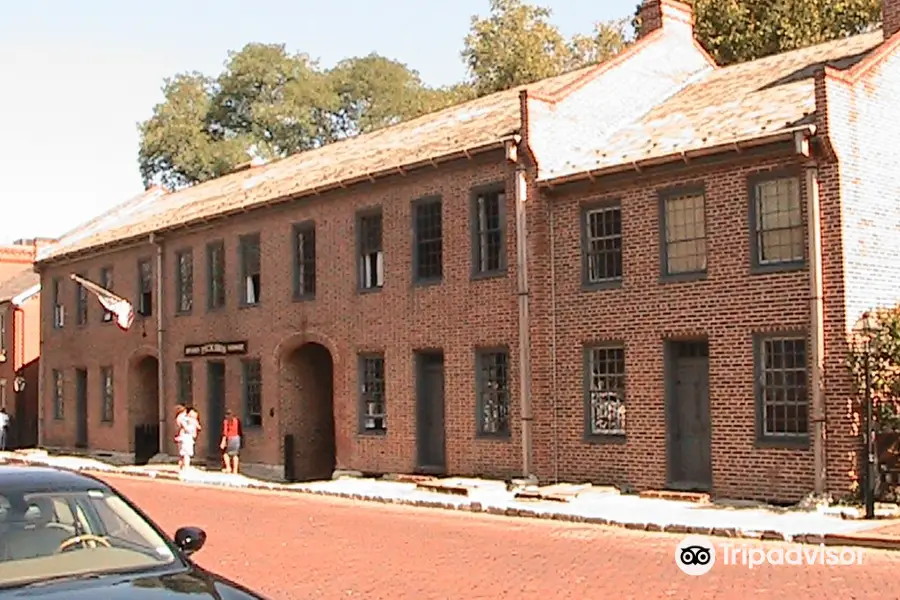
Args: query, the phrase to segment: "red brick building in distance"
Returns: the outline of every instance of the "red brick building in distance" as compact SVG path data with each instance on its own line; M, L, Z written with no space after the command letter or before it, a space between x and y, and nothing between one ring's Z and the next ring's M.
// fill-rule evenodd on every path
M44 288L53 292L43 314L42 436L44 444L133 452L136 426L162 424L163 450L172 453L172 408L177 402L197 405L209 433L197 448L218 457L218 421L227 407L244 417L247 461L284 468L293 479L328 477L334 469L379 473L409 471L505 477L533 474L544 480L587 480L639 489L709 490L717 496L793 501L812 491L844 494L855 480L859 442L854 395L845 365L848 330L865 309L898 301L900 203L895 109L900 90L900 0L885 0L882 30L734 66L718 67L694 39L692 9L673 0L646 0L640 41L610 62L486 97L385 129L161 196L78 241L47 252L38 263ZM141 314L127 333L103 322L101 307L76 290L69 274L79 273L132 299Z
M40 279L33 269L33 263L39 246L50 242L42 239L21 239L10 245L0 246L0 407L4 407L12 418L11 433L8 439L8 446L34 446L37 442L40 337Z

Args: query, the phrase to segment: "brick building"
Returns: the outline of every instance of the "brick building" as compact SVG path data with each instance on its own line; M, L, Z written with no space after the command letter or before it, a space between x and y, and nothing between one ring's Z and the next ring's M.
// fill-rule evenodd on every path
M31 446L37 443L37 404L39 381L40 323L40 278L32 269L38 247L51 241L42 239L23 239L6 246L0 246L0 407L4 407L12 418L11 433L8 442L10 446Z
M900 0L885 0L883 30L731 67L718 68L693 38L691 8L672 0L647 0L640 41L608 63L483 98L399 125L168 194L108 221L77 241L48 251L38 262L43 284L57 293L45 311L42 441L48 446L82 444L113 451L134 451L134 427L162 423L161 442L171 453L171 409L178 402L196 404L213 432L225 407L244 415L247 461L284 466L301 478L326 477L335 468L373 472L422 471L509 477L527 471L543 479L590 480L639 488L709 489L719 496L793 500L814 489L843 493L853 481L858 436L845 362L847 325L869 306L895 302L899 179L893 175L891 97L900 83ZM141 315L128 333L103 323L102 310L67 278L73 272L88 277L133 299ZM197 447L218 456L214 434Z

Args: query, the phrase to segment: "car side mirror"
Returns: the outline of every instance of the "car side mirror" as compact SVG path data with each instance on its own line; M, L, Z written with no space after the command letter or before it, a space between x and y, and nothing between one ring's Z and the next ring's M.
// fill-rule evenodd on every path
M188 556L198 551L204 546L207 536L204 530L197 527L182 527L176 531L174 539L176 545L184 554Z

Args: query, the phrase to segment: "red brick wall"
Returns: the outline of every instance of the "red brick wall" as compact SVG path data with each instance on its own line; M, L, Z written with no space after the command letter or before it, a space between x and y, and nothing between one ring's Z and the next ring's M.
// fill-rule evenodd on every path
M4 281L18 274L31 265L34 259L34 248L31 246L0 246L0 282Z
M900 0L882 0L883 27L884 33L886 39L891 37L898 32L900 32Z
M378 472L411 471L415 461L413 350L442 347L445 353L445 385L448 470L457 473L507 475L520 469L517 397L517 318L515 290L515 234L511 170L500 152L487 159L455 164L297 203L288 208L257 212L222 222L213 229L180 234L165 241L163 308L167 341L162 358L166 371L165 392L169 408L175 404L176 381L174 366L185 344L248 339L249 355L262 360L264 425L261 430L246 429L245 461L281 463L281 434L296 430L288 385L281 385L276 353L290 348L302 335L331 347L335 364L335 409L338 467ZM46 444L71 445L74 441L74 368L84 365L89 371L90 445L111 450L128 450L131 429L121 410L128 390L128 363L155 347L155 317L144 325L140 316L127 334L100 322L101 306L92 300L88 326L75 326L73 282L63 278L61 295L69 306L65 329L47 328L44 344ZM472 281L470 275L470 187L504 180L507 187L507 277ZM512 384L512 437L505 441L475 439L474 346L509 346ZM411 200L436 193L444 197L444 282L440 286L411 287ZM357 352L385 351L389 432L383 438L357 435ZM384 214L385 288L379 293L357 294L354 222L356 209L382 205ZM315 302L292 302L291 223L309 219L317 222L318 288ZM133 298L136 290L136 260L154 255L150 244L51 268L42 274L43 282L77 271L96 278L102 266L114 267L114 290ZM262 304L254 308L236 308L237 236L262 230L263 260ZM206 310L205 244L224 237L226 246L228 306L226 311L211 315ZM173 316L174 253L186 246L194 249L195 291L193 316ZM117 396L115 424L99 424L99 367L114 365ZM61 367L66 377L67 419L56 422L52 417L52 369ZM227 405L242 407L240 357L226 358ZM194 402L204 414L206 403L205 361L194 359ZM51 311L43 310L44 324L52 323ZM196 446L201 453L207 446L203 435Z
M666 484L666 422L664 406L664 338L708 335L710 349L709 372L714 492L719 496L793 500L811 491L813 484L812 454L810 450L764 449L755 446L755 423L753 334L808 329L808 272L749 275L748 177L763 170L783 168L795 160L787 157L763 162L750 160L726 168L696 169L650 179L640 176L542 201L532 220L535 252L549 250L549 205L553 203L556 298L556 382L551 371L550 294L550 269L535 273L533 288L535 322L533 336L536 455L539 477L627 485L640 489L661 488ZM705 184L708 243L708 279L696 282L660 283L658 191L678 184ZM625 340L628 410L626 444L597 444L584 442L583 343L619 340ZM621 289L586 291L581 290L580 213L582 201L620 197L623 211L624 281Z

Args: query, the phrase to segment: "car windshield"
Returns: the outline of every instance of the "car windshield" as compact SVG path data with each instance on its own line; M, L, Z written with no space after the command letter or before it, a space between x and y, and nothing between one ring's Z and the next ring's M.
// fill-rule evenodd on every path
M86 491L64 491L44 493L14 493L0 489L0 588L54 579L151 570L180 563L171 546L150 524L119 496L108 490L97 489Z

